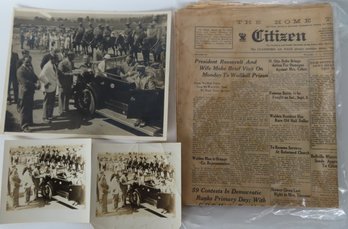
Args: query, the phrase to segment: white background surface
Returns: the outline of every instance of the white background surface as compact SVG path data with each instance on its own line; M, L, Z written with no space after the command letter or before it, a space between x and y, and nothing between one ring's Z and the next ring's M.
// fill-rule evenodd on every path
M317 210L309 212L305 212L300 209L290 209L282 210L276 206L268 208L254 207L183 207L183 221L182 228L186 229L197 228L254 228L258 229L263 228L343 228L348 229L348 216L344 213L348 213L348 180L347 176L348 158L348 90L345 88L348 87L348 16L345 11L348 11L348 0L334 0L336 8L336 69L337 75L336 79L337 105L337 132L339 152L339 168L340 204L342 211L335 211L330 214L326 211L325 212ZM0 95L4 96L4 81L7 69L10 32L10 26L12 23L12 8L15 6L37 7L42 8L72 10L128 11L149 10L174 10L183 6L187 3L194 0L0 0ZM42 223L38 224L22 224L0 225L0 229L42 229L46 228L55 229L83 229L92 228L92 226L85 224L69 224L55 223L45 224ZM173 75L171 75L171 83L169 116L169 141L175 141L175 96L174 92L175 88ZM3 150L3 141L4 137L0 137L0 158L2 158ZM276 1L268 0L264 0L264 2L271 2L276 3ZM280 0L281 4L289 1ZM335 213L341 213L341 216L336 216ZM2 107L2 98L0 102L0 107ZM258 1L252 0L248 2L256 2ZM304 1L298 0L295 2L302 2Z

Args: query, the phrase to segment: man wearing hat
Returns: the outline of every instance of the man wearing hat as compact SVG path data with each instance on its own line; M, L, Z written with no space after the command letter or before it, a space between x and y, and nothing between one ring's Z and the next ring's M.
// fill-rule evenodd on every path
M55 56L56 54L57 56L58 51L59 50L55 49L52 48L49 53L43 56L40 66L41 69L43 69L43 68L47 62L51 60L51 57Z
M98 70L97 74L100 76L106 76L105 73L106 67L106 63L110 58L111 60L111 58L110 54L106 54L103 59L98 65Z
M125 41L127 48L128 54L130 54L130 52L132 49L134 44L134 40L133 31L131 27L130 28L130 23L126 23L126 28L124 32L125 36Z
M103 39L103 28L101 24L100 24L94 29L93 34L94 32L94 37L93 48L97 47L102 41Z
M92 68L92 64L90 58L91 60L90 56L85 54L84 56L83 54L83 64L79 67L82 69L86 71L88 71L86 70Z
M137 68L138 73L133 77L129 77L125 79L130 82L133 82L138 90L154 90L156 87L155 82L152 75L147 75L145 71L145 66L143 65L138 65ZM138 118L134 124L134 126L138 126L142 127L146 126L146 123L144 115L147 115L143 113L142 114L138 114L139 117ZM136 104L137 103L133 104L136 105Z
M64 113L69 111L69 102L71 95L73 80L73 76L72 71L74 67L73 61L74 59L74 53L71 51L69 51L66 58L65 58L59 63L58 68L58 75L59 97L59 114L63 116Z
M89 23L89 27L86 30L83 36L82 41L82 45L84 49L85 54L88 54L88 48L93 46L92 45L94 39L94 35L93 33L94 29L92 23ZM93 53L93 48L91 49L92 53Z
M25 57L29 57L31 61L32 59L32 58L30 54L29 50L24 49L23 51L22 49L22 58L18 60L17 65L17 69L21 66L23 65L23 61ZM32 69L33 67L31 63L32 62L30 62Z
M81 51L80 48L81 43L83 36L85 32L85 28L84 28L82 23L79 23L79 27L77 29L74 37L73 38L75 50L75 52L79 52Z

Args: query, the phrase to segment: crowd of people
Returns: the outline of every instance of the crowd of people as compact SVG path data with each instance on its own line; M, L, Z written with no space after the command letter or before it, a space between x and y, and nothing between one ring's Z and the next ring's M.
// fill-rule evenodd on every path
M150 53L152 53L155 62L165 64L166 38L166 26L162 24L162 18L158 15L154 15L151 23L145 23L140 18L138 22L126 23L123 28L113 28L109 24L104 25L102 24L94 25L91 22L85 23L80 22L77 27L67 27L63 24L53 27L43 26L29 27L22 27L20 30L20 41L21 49L37 49L47 51L54 49L58 49L64 52L72 50L77 54L81 53L91 55L96 51L107 53L111 50L115 56L121 55L130 55L137 60L140 52L143 56L144 64L149 64L150 60Z
M141 21L131 24L127 22L121 33L113 31L109 25L104 26L100 25L94 27L90 22L87 29L81 22L77 28L66 29L63 25L52 31L44 27L40 28L24 29L20 30L20 39L22 54L21 59L12 47L7 100L9 104L16 103L20 118L20 127L23 132L30 132L33 124L33 111L35 90L41 89L44 94L42 122L48 124L52 122L56 96L58 93L58 102L59 116L65 116L69 109L69 102L72 96L73 79L76 57L83 56L83 62L80 67L91 67L91 59L99 62L97 71L105 75L106 66L105 62L111 58L110 49L114 51L114 56L123 55L128 56L122 67L122 75L127 81L134 82L138 90L148 90L164 86L164 77L166 34L165 27L159 21L159 16L154 16L153 20L146 28ZM49 52L42 57L40 69L34 69L30 52L25 45L32 49L38 48ZM146 125L146 120L139 118L134 125L142 127ZM161 70L162 80L157 80L155 76ZM154 58L149 58L151 53ZM138 57L142 54L142 60ZM11 95L11 87L13 92Z
M43 198L42 187L45 177L64 179L74 185L84 185L84 176L85 172L84 170L85 162L82 156L78 153L79 151L78 146L68 146L64 147L60 146L47 146L34 147L21 147L10 149L10 164L8 176L8 194L12 201L12 208L16 208L20 206L19 202L20 196L20 190L24 191L25 204L28 205L39 198L39 193ZM73 204L78 204L77 202Z
M118 154L110 154L106 153L98 156L98 163L99 173L97 179L97 200L101 207L102 214L109 212L108 207L108 198L112 197L113 203L113 211L117 212L119 208L127 206L130 202L128 194L134 184L139 186L144 185L150 186L157 189L160 189L161 193L174 194L174 168L167 160L166 156L153 154L130 153L126 155ZM164 209L162 213L167 212L169 209Z

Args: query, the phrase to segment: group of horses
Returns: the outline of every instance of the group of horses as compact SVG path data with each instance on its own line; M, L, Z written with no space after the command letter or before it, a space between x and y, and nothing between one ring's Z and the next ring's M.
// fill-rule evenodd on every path
M161 59L160 55L164 50L164 41L158 35L154 36L148 36L145 30L138 30L127 28L123 31L117 31L113 32L108 28L98 30L99 28L94 29L90 28L85 31L79 28L77 28L74 33L73 40L73 47L76 52L93 55L93 53L97 48L107 54L111 48L112 49L114 56L125 55L130 55L137 60L138 58L138 53L142 53L144 61L149 61L149 54L153 52L154 60L160 63Z

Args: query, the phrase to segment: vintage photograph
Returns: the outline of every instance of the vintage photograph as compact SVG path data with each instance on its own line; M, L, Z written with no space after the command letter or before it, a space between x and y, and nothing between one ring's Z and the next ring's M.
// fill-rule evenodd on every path
M136 139L153 137L159 139L165 139L167 126L167 103L168 97L170 32L171 20L170 12L131 13L80 12L16 9L14 14L12 42L9 60L6 101L3 113L3 132L28 133L40 133L95 136L127 137Z
M86 187L85 162L84 156L81 152L81 146L75 145L64 145L60 146L48 145L40 145L42 146L16 147L10 149L10 164L8 164L8 171L7 200L6 207L7 211L28 209L35 208L65 208L76 209L85 208L85 191Z
M97 217L121 215L144 216L156 216L166 218L175 216L175 186L175 170L174 165L169 162L170 153L144 153L134 152L122 153L104 152L97 154L98 168L96 190L97 203L96 212Z
M58 218L63 220L71 215L82 217L73 221L83 220L83 215L87 221L89 219L90 199L90 162L91 140L69 140L67 139L55 142L51 140L43 144L38 141L29 141L25 140L17 141L5 141L4 160L2 179L1 206L1 221L12 222L14 218L16 222L38 221L46 221L53 220ZM39 219L37 218L47 214L45 219Z

